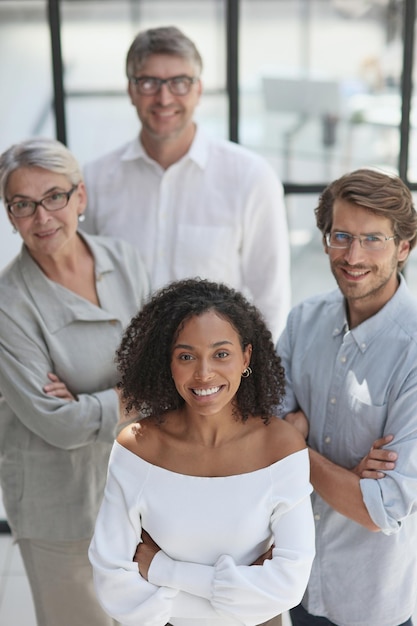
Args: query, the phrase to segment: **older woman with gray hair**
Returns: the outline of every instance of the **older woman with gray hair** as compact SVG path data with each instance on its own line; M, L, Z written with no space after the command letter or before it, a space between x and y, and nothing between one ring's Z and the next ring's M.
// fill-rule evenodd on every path
M6 514L15 540L19 547L31 588L39 626L106 626L112 623L96 602L87 552L105 482L108 459L121 409L117 385L118 377L113 357L125 327L144 302L149 292L148 280L141 260L134 248L117 239L80 235L77 228L87 203L86 193L79 166L70 151L57 140L34 138L12 146L0 156L0 191L11 225L24 241L20 253L0 274L0 476Z

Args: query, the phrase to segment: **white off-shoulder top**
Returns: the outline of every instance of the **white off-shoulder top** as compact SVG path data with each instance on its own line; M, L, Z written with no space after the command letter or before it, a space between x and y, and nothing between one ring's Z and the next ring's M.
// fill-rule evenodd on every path
M115 442L111 454L106 488L89 553L93 567L97 595L104 609L124 626L165 626L168 622L174 626L235 626L241 624L252 626L266 621L299 603L306 587L314 555L314 526L310 501L309 462L307 449L297 452L265 468L243 474L224 477L198 477L176 473L147 462ZM132 561L143 527L161 548L152 561L146 581L139 573L137 563ZM269 548L274 543L273 558L260 566L250 566L252 562Z

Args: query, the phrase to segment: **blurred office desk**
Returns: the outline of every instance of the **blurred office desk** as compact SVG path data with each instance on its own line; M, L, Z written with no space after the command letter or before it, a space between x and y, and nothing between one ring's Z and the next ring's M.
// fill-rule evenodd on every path
M324 149L324 157L326 164L330 156L330 149L335 144L336 136L336 130L341 114L340 86L338 81L331 79L326 79L318 77L297 77L263 76L262 81L262 86L264 101L267 112L276 113L288 113L295 114L295 123L284 133L284 162L285 166L284 179L291 180L291 161L293 154L293 141L296 136L311 118L320 118L322 126L322 145Z

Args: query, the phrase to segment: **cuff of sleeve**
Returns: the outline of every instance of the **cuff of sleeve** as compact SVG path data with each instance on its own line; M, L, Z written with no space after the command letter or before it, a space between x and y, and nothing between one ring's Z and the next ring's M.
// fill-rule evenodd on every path
M97 438L97 441L100 441L112 443L114 441L116 434L116 426L118 421L119 401L116 391L112 388L99 392L93 394L100 404L101 414L100 426Z
M379 481L372 479L360 479L360 486L364 502L370 516L373 521L381 530L383 534L388 535L397 533L401 527L401 523L388 515L382 499L379 483Z
M170 582L173 578L174 561L161 550L154 555L148 570L148 582L149 582L157 586L174 587Z
M211 591L212 586L213 568L209 566L183 562L171 559L161 549L153 558L148 571L148 581L154 585L168 587L192 594L203 598L210 599L212 594Z

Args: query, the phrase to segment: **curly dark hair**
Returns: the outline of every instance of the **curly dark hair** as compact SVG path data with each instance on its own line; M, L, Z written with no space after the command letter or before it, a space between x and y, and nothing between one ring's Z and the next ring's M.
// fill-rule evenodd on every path
M124 335L116 357L116 362L121 375L120 387L128 410L137 409L148 416L161 421L165 412L182 407L184 403L175 386L171 373L171 362L173 345L179 333L188 319L213 310L220 316L230 322L240 337L243 351L250 343L252 347L251 363L252 375L243 379L236 395L234 408L236 416L244 421L251 417L260 417L267 423L274 410L281 402L284 394L285 376L281 361L275 350L271 334L267 328L258 309L247 301L241 293L224 285L196 278L174 282L157 292L132 320Z

